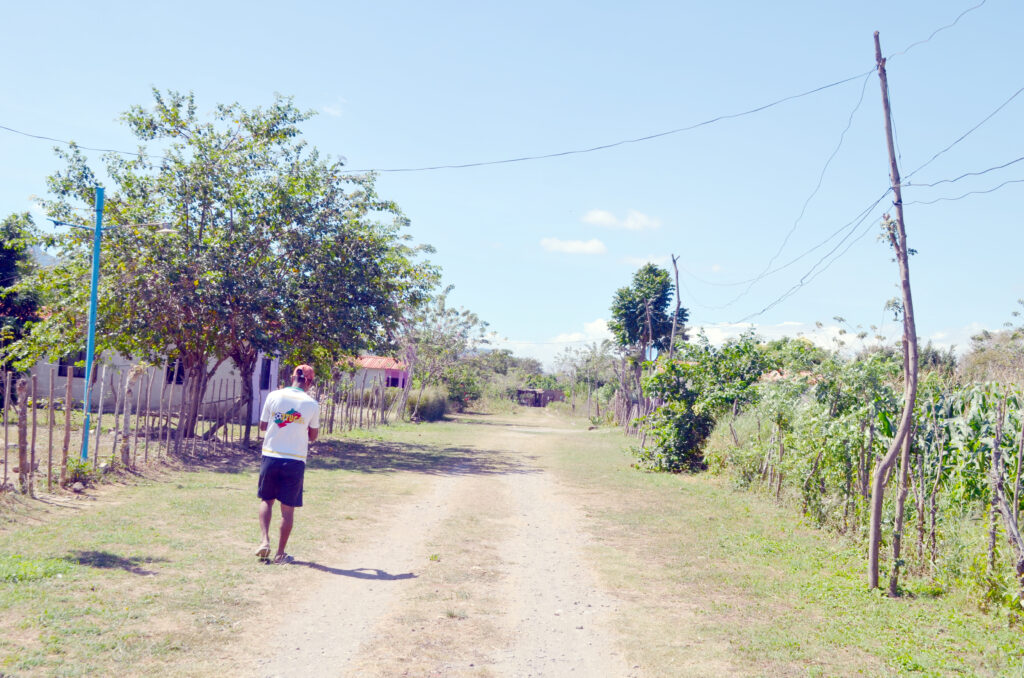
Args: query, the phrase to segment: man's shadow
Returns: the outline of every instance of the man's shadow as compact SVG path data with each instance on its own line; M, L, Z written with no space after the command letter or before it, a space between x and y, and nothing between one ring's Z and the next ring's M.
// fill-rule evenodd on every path
M418 577L414 573L392 574L382 570L374 568L343 569L326 566L315 562L295 560L292 565L304 566L319 571L331 574L361 579L383 581L390 581L410 579Z

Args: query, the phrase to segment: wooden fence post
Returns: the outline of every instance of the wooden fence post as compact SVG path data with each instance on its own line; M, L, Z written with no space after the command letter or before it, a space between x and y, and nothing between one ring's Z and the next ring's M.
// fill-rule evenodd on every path
M142 407L142 398L144 390L143 385L145 381L145 373L139 373L136 378L136 400L134 430L132 448L132 462L133 466L138 466L139 430L140 426Z
M99 397L97 408L97 421L93 452L93 464L94 468L98 468L99 462L100 440L102 433L102 420L105 398L106 365L103 365L100 372Z
M4 468L3 483L0 487L0 490L6 488L8 478L9 458L9 411L10 397L11 375L11 371L6 371L4 377L3 417L4 421Z
M175 434L174 451L177 456L180 453L181 443L184 432L183 423L185 416L185 409L186 399L185 394L190 383L189 375L185 375L179 391L180 401L177 424Z
M66 382L64 404L64 433L62 449L62 454L60 474L60 485L65 486L67 482L67 464L70 444L71 426L73 367L69 364L66 369Z
M17 410L18 422L17 426L18 436L18 462L19 488L21 493L26 495L30 493L29 480L28 455L27 414L28 396L28 382L24 377L19 379L16 386L17 400Z
M55 373L51 366L49 374L49 391L47 412L48 428L48 452L47 475L47 492L52 493L52 481L53 445L54 411Z
M132 459L130 455L130 434L131 396L132 392L130 389L133 382L130 368L125 371L124 383L122 390L122 407L121 426L122 432L121 436L120 451L121 461L124 467L128 468L132 468Z
M37 425L37 392L38 388L37 379L37 375L33 374L31 380L31 406L32 408L31 425L29 471L29 485L30 493L34 496L35 472L37 460L36 455Z
M175 388L174 377L173 375L168 397L166 415L166 425L165 448L164 452L168 457L171 452L171 416L173 404L173 397ZM175 371L177 368L177 361L175 364Z
M145 420L146 430L144 448L144 463L148 463L148 451L150 439L152 431L152 403L151 401L153 388L153 384L155 377L155 370L151 370L148 375L148 385L146 395L146 413Z

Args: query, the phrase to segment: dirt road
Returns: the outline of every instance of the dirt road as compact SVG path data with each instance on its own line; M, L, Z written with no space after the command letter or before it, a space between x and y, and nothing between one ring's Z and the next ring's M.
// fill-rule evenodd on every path
M632 676L640 673L620 655L612 622L617 602L599 587L585 556L588 536L574 495L543 467L542 448L554 436L567 442L588 432L524 425L522 420L491 420L471 422L474 442L458 462L439 462L417 492L378 523L376 529L314 562L301 559L291 567L309 567L321 574L306 591L281 593L283 612L266 621L266 634L257 639L252 675L261 677L314 676Z

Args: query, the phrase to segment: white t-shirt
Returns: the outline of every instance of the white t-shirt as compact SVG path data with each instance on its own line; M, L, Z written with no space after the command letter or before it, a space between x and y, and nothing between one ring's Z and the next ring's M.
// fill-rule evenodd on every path
M269 394L261 414L261 422L268 423L262 450L264 456L306 461L308 448L308 428L319 429L319 403L302 390L295 387L285 387Z

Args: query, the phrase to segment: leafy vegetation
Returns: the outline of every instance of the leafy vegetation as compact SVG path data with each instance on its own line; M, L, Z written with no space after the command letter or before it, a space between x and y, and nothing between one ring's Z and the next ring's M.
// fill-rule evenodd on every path
M402 318L422 303L437 279L437 270L417 257L430 249L408 245L404 232L407 222L395 203L377 197L372 176L346 176L340 163L322 157L301 140L299 125L312 115L296 108L288 98L278 97L269 108L218 105L210 122L201 119L192 95L154 91L153 106L133 106L122 119L142 144L158 143L158 153L142 148L138 157L106 156L105 169L112 182L105 200L98 347L157 363L169 358L180 360L186 374L188 404L183 428L191 435L208 380L220 363L232 359L241 373L246 402L251 399L252 376L259 352L329 364L334 356L389 346ZM84 346L83 320L87 303L91 234L73 229L41 240L59 253L59 263L26 279L22 288L37 290L48 311L45 318L28 326L28 335L4 350L22 368L42 357L55 360ZM98 178L78 147L58 152L67 165L48 180L52 198L43 202L48 214L75 223L78 209L91 209Z

